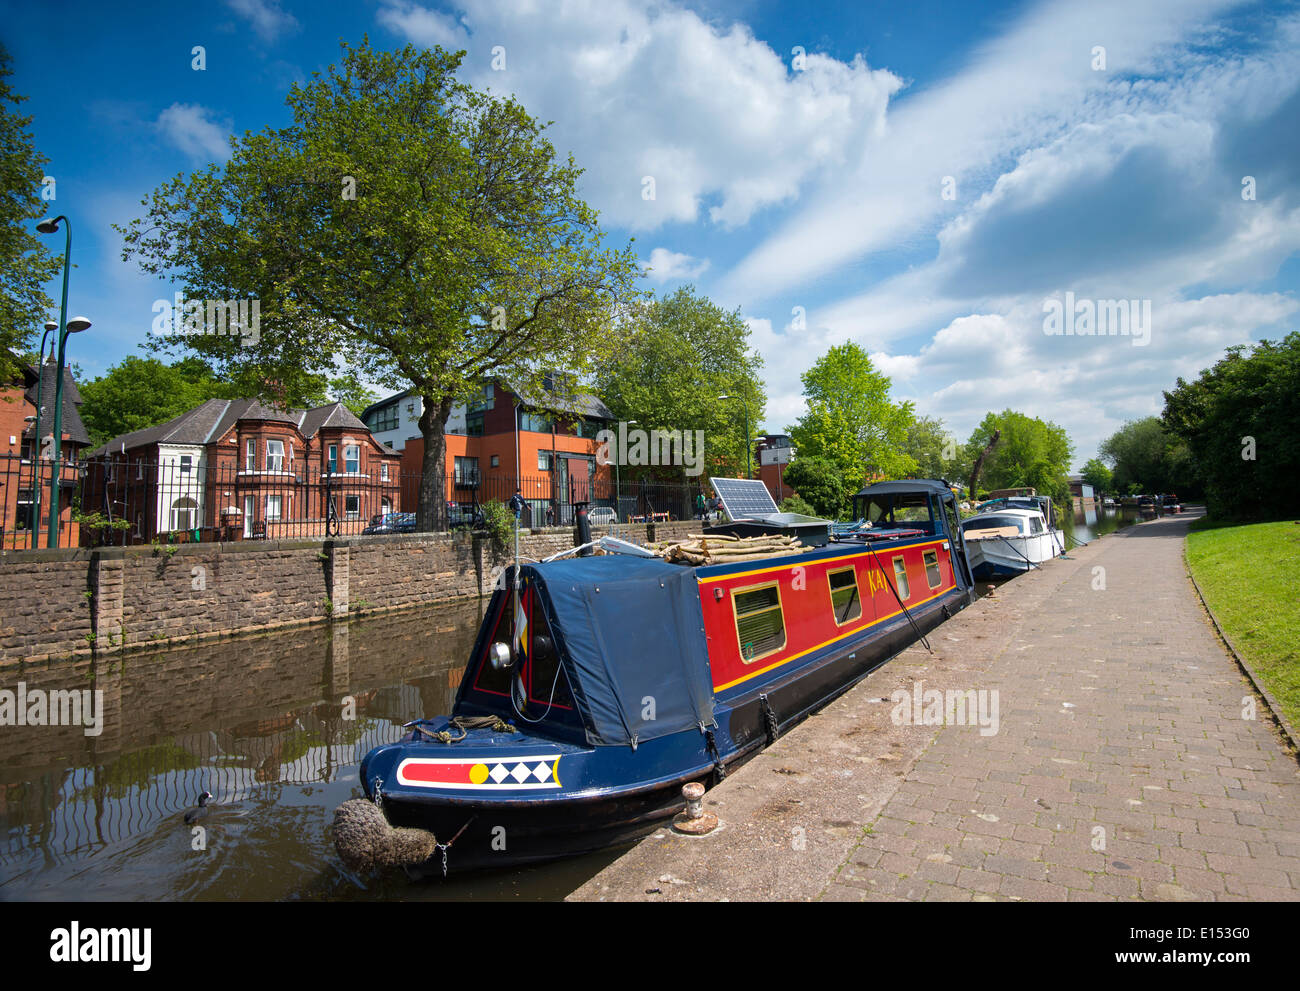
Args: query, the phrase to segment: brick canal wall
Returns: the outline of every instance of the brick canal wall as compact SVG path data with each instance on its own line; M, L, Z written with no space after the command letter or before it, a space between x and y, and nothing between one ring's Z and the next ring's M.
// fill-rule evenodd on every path
M405 536L353 537L343 540L252 541L115 548L0 552L0 663L117 652L173 642L322 622L351 613L401 610L429 603L476 597L489 592L510 555L498 553L485 534L454 533ZM520 556L538 560L575 545L570 528L520 532ZM701 530L698 521L593 529L597 536L610 532L636 542L685 536Z

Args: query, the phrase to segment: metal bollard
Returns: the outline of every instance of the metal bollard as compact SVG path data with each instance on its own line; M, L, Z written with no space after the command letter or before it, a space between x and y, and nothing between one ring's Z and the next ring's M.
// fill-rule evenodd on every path
M702 799L706 789L700 782L689 782L682 786L682 795L686 803L686 810L675 817L673 823L673 829L680 833L696 836L706 835L716 829L720 823L716 814L703 810Z

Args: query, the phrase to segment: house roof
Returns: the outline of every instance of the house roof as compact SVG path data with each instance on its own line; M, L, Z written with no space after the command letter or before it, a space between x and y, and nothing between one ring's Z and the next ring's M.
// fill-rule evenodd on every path
M131 449L160 443L202 445L216 441L242 420L285 423L294 426L303 437L310 439L323 427L339 427L368 432L368 428L344 404L336 402L312 409L280 409L266 405L255 399L222 400L212 399L164 423L118 436L91 453L93 457L114 450Z
M34 433L29 426L24 433L40 437L53 433L55 411L54 400L57 389L54 361L46 361L41 369L39 383L37 369L31 365L25 366L24 371L28 384L23 397L36 409L39 384L40 398L46 409L46 414L35 425ZM63 370L62 419L61 427L69 442L88 446L90 440L88 433L79 413L79 407L83 401L75 380L66 365Z

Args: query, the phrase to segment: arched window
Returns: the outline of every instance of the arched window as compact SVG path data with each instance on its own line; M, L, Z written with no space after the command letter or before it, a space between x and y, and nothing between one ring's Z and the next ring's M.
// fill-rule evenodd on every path
M171 529L176 531L193 529L197 524L197 503L192 498L183 497L174 501L171 507Z

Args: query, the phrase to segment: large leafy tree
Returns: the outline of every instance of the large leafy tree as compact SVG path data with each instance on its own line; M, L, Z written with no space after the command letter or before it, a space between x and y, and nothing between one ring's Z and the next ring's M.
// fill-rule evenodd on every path
M916 472L916 462L905 451L907 430L914 418L912 402L894 403L890 397L890 377L876 370L867 353L857 344L850 342L832 348L802 375L807 411L794 426L787 428L800 457L817 457L830 461L842 480L841 506L869 477L904 477Z
M1092 486L1097 495L1113 491L1113 475L1110 469L1098 458L1091 458L1084 466L1081 472L1081 477L1084 482Z
M1174 440L1157 417L1151 416L1128 422L1103 442L1099 449L1100 460L1112 468L1113 484L1120 493L1134 491L1154 493L1177 487L1172 477L1170 448Z
M989 412L972 434L966 450L973 458L984 450L995 433L1000 432L1000 438L986 459L982 471L980 486L989 490L1005 488L1032 487L1041 494L1049 495L1058 505L1068 506L1070 498L1068 476L1072 453L1072 445L1065 430L1054 423L1008 409L998 413Z
M766 398L761 380L762 358L750 344L750 330L738 311L727 312L686 285L667 297L644 301L631 311L625 323L627 333L617 357L598 370L594 380L597 393L620 420L637 420L636 429L704 430L704 463L708 475L742 475L746 464L745 414L751 435L764 416ZM680 470L629 468L627 477L649 474L680 478Z
M916 473L919 477L938 478L964 482L968 469L965 446L959 443L945 427L942 419L926 416L918 416L906 428L903 450L916 464Z
M834 519L843 518L849 510L852 491L857 491L847 484L837 465L825 457L800 455L784 469L783 482L792 488L819 514Z
M83 400L80 413L95 447L117 436L165 422L213 398L230 398L230 385L219 380L208 363L197 357L189 357L169 365L156 358L128 356L100 377L81 383L79 387Z
M6 382L19 371L13 353L35 348L35 331L44 321L53 303L43 289L46 282L60 271L61 259L51 255L33 223L47 213L47 205L41 196L46 158L36 150L28 131L32 118L13 112L27 97L13 93L6 80L12 74L11 60L6 50L0 45L0 374Z
M1195 474L1203 485L1209 511L1216 516L1250 519L1288 518L1295 515L1295 482L1300 474L1300 332L1294 331L1278 342L1262 341L1252 347L1230 347L1222 359L1191 383L1179 378L1174 389L1164 393L1163 426L1184 445L1183 461L1174 466Z
M149 213L126 227L124 255L183 284L187 299L260 298L261 326L258 336L187 336L182 341L214 359L227 376L249 390L273 380L286 401L299 401L315 377L344 364L365 380L389 389L409 384L424 402L420 425L424 445L418 522L428 529L444 519L445 423L454 403L471 397L484 378L501 376L539 395L547 372L558 368L579 378L617 349L613 310L635 296L639 268L631 248L606 250L595 212L576 195L579 170L571 158L561 161L538 123L516 101L474 91L454 78L463 54L413 48L384 53L364 43L356 49L344 44L342 62L289 91L292 124L233 139L230 161L163 184L146 203Z

